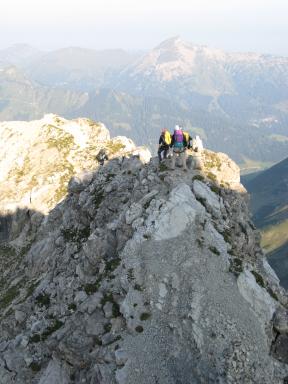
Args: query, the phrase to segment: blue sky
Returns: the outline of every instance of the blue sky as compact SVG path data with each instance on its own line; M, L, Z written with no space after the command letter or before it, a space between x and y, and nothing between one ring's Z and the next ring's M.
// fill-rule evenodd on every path
M28 43L42 49L52 49L67 46L79 46L100 49L110 48L139 49L148 49L154 47L167 38L178 35L184 40L200 44L204 44L232 51L254 51L288 56L288 46L287 42L288 30L288 2L283 0L188 0L166 1L160 0L104 0L5 0L1 3L0 24L0 49L15 43Z

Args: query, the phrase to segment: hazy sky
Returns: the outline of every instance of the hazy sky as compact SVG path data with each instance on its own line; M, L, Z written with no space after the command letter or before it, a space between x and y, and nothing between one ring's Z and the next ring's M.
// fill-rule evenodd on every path
M288 56L288 0L280 0L152 0L9 0L2 0L0 8L0 49L16 43L28 43L40 48L50 49L68 46L79 46L99 49L108 48L141 49L152 48L167 38L178 35L187 41L235 51L254 51L285 55Z

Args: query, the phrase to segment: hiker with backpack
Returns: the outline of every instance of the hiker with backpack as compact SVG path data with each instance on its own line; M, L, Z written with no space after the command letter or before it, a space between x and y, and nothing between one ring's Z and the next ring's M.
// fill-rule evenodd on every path
M182 129L183 133L185 139L187 144L187 148L190 149L191 147L191 141L193 140L189 133L188 132L183 130L181 126L180 128Z
M175 169L175 165L176 157L179 156L182 162L183 169L187 171L186 160L186 154L187 142L182 130L178 125L176 125L172 137L171 147L173 148L172 165L172 169L174 170Z
M107 160L108 160L108 156L107 152L105 148L101 148L96 157L96 159L100 165L101 166L103 166L106 159Z
M162 128L161 134L159 140L158 153L158 157L160 163L163 159L166 159L168 154L172 139L170 132L165 128L163 130ZM163 158L162 156L162 151L163 153Z

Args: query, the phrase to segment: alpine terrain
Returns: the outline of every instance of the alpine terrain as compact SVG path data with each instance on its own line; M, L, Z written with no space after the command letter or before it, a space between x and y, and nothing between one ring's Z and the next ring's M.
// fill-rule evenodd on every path
M18 46L0 52L0 120L23 120L40 119L46 112L56 113L69 118L84 116L104 122L110 128L113 135L128 135L138 144L146 144L154 152L160 129L164 127L171 129L176 124L182 125L194 135L199 134L208 148L218 151L226 151L244 170L248 170L266 167L286 157L288 146L287 128L288 120L288 58L254 53L232 53L217 49L186 42L176 37L167 40L148 52L137 52L132 54L121 50L97 51L72 47L50 52L36 52L30 47L26 47L27 54Z
M1 271L0 310L0 375L2 384L62 384L85 383L113 384L240 383L282 384L288 381L288 297L266 260L259 243L260 237L250 218L246 191L240 183L239 167L225 154L206 150L189 153L186 173L179 167L170 171L170 158L158 165L158 159L151 157L147 149L136 147L131 140L124 137L111 138L104 125L87 119L68 120L55 115L47 115L42 120L29 122L8 122L0 124L1 150L0 170L1 182L0 264ZM100 148L107 151L109 159L103 166L98 166L95 156Z
M244 178L245 185L251 196L251 208L253 215L253 220L257 226L261 229L262 235L262 245L267 252L267 256L269 257L269 261L277 273L283 286L288 289L288 263L287 259L288 247L288 221L287 204L288 194L287 189L288 181L287 177L288 165L288 158L270 168L258 174L250 180Z

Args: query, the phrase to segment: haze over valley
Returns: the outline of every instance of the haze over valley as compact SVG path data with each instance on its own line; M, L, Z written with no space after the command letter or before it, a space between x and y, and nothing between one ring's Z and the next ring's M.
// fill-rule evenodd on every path
M0 384L288 384L288 45L288 0L180 0L174 1L96 0L10 0L1 6L0 21Z
M127 134L138 144L144 144L154 151L157 143L160 130L164 126L172 129L175 124L182 124L192 135L199 134L207 147L214 150L226 152L246 171L252 170L270 165L286 157L288 146L287 126L288 122L288 58L254 53L234 53L186 42L177 36L163 42L150 51L128 52L121 50L107 50L99 51L81 48L65 48L48 52L42 52L29 46L19 45L0 51L0 120L28 120L41 118L46 113L55 113L67 118L86 117L105 122L113 135Z

